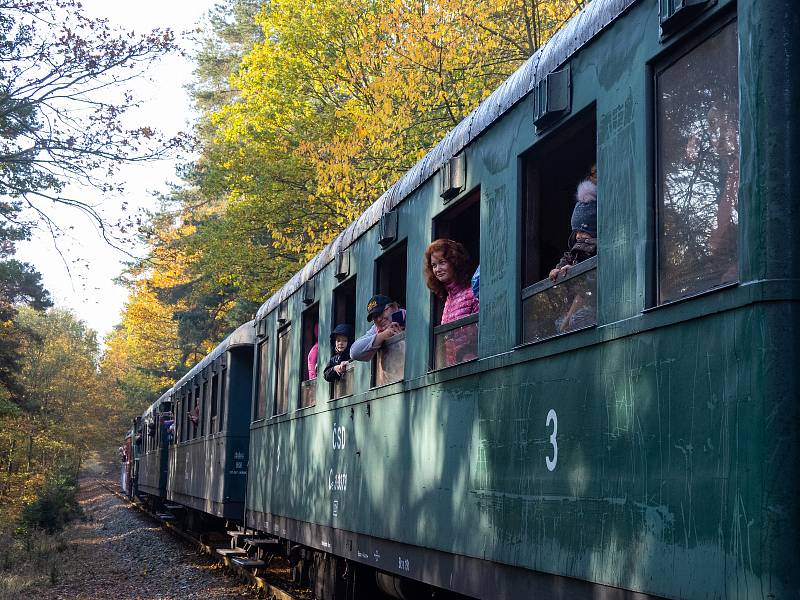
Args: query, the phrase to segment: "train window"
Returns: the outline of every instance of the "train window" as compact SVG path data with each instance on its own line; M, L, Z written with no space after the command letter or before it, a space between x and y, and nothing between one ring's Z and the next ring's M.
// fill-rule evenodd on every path
M220 376L220 407L218 416L219 420L218 431L223 431L225 426L225 418L228 404L227 389L227 367L223 364Z
M179 403L176 412L177 423L176 424L176 434L177 442L183 442L185 439L185 435L184 431L186 404L185 392L182 388L179 392Z
M182 396L179 390L176 396L174 411L174 417L175 421L174 424L174 428L173 443L177 444L180 440L180 426L181 422L182 400Z
M407 243L403 241L385 252L376 262L376 294L381 294L387 296L393 300L403 309L406 304L407 257ZM403 380L405 365L405 331L386 340L373 361L372 379L375 387Z
M219 382L219 374L215 372L211 377L210 402L210 420L209 433L212 434L218 432L218 414L219 406L218 408L219 398L218 390Z
M658 204L657 208L658 302L663 303L736 281L738 277L739 104L738 93L738 47L736 23L732 22L690 51L656 73L656 91Z
M479 262L480 250L480 191L476 190L435 219L433 231L434 242L425 254L423 267L428 286L432 292L432 315L433 337L432 368L439 369L477 358L478 346L478 299L473 295L472 280ZM437 277L437 273L446 278L443 282Z
M522 215L523 239L522 284L522 342L534 342L596 324L596 267L597 217L596 116L593 106L565 125L550 138L541 142L523 158L523 192Z
M191 438L190 433L190 424L189 413L191 410L192 401L191 394L191 389L188 384L183 387L184 404L182 412L183 430L182 437L182 441L187 441Z
M205 436L207 432L208 412L208 370L203 370L203 381L200 385L200 437Z
M300 370L301 375L300 402L299 408L309 407L315 404L316 383L319 366L318 362L319 350L318 338L319 328L319 304L314 304L302 313L301 324L301 352L300 357L301 361Z
M257 369L257 380L256 401L254 411L253 420L256 421L266 417L267 409L267 404L268 368L268 360L269 352L268 339L265 339L258 344L257 353L258 358Z
M200 388L200 400L199 432L199 436L201 437L205 436L208 413L208 392L207 373L204 371L202 375L203 379Z
M356 322L356 278L352 277L333 290L333 316L334 328L348 324L352 333ZM353 384L354 377L353 373L355 361L348 361L347 365L337 379L332 382L330 388L330 398L335 399L353 394ZM331 347L331 355L336 351ZM354 341L351 335L350 344ZM333 339L330 344L333 346Z
M186 404L184 391L182 387L178 392L178 397L179 399L176 410L176 435L178 443L183 442L185 438L184 435L184 427Z
M192 433L191 438L196 439L199 433L200 417L200 387L199 383L195 383L193 393L193 403L191 415L192 425Z
M283 414L287 412L289 406L291 362L290 358L291 336L291 328L288 324L283 329L279 330L277 335L276 356L276 378L275 401L273 413L274 416Z

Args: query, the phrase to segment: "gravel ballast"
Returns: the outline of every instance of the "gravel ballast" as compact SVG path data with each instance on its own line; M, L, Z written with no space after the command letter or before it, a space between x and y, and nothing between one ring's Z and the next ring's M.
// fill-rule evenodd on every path
M146 599L151 600L216 599L243 600L257 597L248 587L225 574L222 568L208 557L172 535L151 519L108 490L96 479L85 479L81 481L80 501L86 515L86 520L73 525L66 535L68 550L58 556L55 586L41 590L40 598L49 599Z

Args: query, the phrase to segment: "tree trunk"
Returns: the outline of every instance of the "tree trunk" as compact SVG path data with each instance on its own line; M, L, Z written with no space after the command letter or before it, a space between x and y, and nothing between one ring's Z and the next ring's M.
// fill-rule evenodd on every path
M8 452L8 456L6 470L9 475L12 473L13 459L13 455L15 448L17 440L12 438L10 448Z
M32 468L33 442L33 436L32 434L28 436L28 442L27 465L27 472L30 472Z

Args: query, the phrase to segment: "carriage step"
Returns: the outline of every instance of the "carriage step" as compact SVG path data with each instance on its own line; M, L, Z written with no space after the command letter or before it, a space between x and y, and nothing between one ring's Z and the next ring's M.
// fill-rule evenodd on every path
M261 560L248 558L244 557L232 557L232 562L241 567L248 568L264 568L267 564Z
M216 549L216 553L221 556L226 557L243 556L247 556L247 552L243 549L239 548L220 548Z
M227 534L232 537L238 537L246 535L246 531L242 529L238 529L236 530L230 530L226 531Z
M281 541L277 539L273 538L246 538L243 540L243 544L254 547L277 546L281 545Z
M170 511L180 510L184 510L186 508L183 506L178 504L168 503L164 503L164 508Z
M157 513L156 516L160 521L165 522L172 521L176 519L174 515L166 513Z

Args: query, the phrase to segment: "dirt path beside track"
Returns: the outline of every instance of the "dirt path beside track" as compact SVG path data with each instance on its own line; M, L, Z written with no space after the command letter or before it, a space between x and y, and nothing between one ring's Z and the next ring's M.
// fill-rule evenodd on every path
M58 555L56 583L36 596L46 600L65 599L91 600L120 599L163 600L208 599L244 600L257 597L247 587L228 576L206 556L178 540L146 516L103 487L98 479L82 479L79 498L86 515L86 521L75 523L66 533L68 550Z

